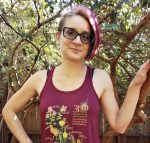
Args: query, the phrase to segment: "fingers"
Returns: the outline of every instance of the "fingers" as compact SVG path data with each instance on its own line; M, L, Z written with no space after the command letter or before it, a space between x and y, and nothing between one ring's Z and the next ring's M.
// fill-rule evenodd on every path
M150 59L146 61L141 67L138 72L142 72L147 73L150 69Z
M141 67L136 74L131 83L132 86L140 86L141 87L146 79L147 78L147 74L149 70L150 72L150 60L147 60Z

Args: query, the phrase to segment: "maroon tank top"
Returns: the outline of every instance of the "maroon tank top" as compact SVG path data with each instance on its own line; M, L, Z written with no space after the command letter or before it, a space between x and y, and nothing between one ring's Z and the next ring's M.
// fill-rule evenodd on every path
M40 103L41 125L41 139L40 143L100 143L99 134L99 100L92 83L93 69L87 66L87 70L85 78L83 83L78 89L71 91L61 91L59 90L53 85L52 78L55 68L52 68L48 73L46 82L40 96Z

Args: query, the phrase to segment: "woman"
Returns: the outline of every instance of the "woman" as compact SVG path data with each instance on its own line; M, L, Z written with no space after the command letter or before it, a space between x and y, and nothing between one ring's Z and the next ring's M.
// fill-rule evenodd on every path
M61 143L65 142L70 143L100 143L99 136L99 107L101 107L109 123L113 130L119 133L124 133L133 116L139 96L140 89L146 79L146 75L150 68L150 62L148 61L143 64L130 84L127 91L126 97L119 111L117 103L115 99L111 80L108 74L104 71L100 69L94 69L84 64L84 61L94 56L99 45L99 29L97 20L93 13L88 8L81 6L79 6L74 8L71 12L65 14L60 21L56 35L56 42L61 50L61 64L48 71L44 70L38 72L31 77L27 81L18 92L13 95L11 99L7 102L3 110L3 116L8 126L17 139L22 143L33 143L23 128L21 123L17 117L16 113L20 111L27 102L32 98L36 96L40 97L41 128L41 143ZM128 112L128 116L124 114Z

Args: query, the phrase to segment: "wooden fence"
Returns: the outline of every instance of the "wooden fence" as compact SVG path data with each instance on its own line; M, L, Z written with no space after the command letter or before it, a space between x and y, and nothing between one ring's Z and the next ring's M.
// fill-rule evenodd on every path
M150 143L150 120L148 120L143 124L137 124L127 133L122 135L116 136L114 137L113 142L114 143ZM38 103L33 103L24 113L25 115L22 121L25 129L29 135L32 139L34 143L39 143L40 133L40 119L39 114ZM10 132L7 127L5 123L3 123L3 127L1 132L0 133L0 143L11 143L12 134ZM0 98L0 111L1 111L3 106L4 106L5 99L4 98ZM147 104L145 108L145 111L148 113L150 113L150 104ZM102 138L102 135L101 136Z

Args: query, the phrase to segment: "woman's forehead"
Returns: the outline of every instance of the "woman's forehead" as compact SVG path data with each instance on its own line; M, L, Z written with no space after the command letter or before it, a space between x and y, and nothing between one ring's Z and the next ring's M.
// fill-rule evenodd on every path
M91 27L87 19L86 20L83 16L77 15L73 15L75 16L67 17L65 20L64 27L69 27L73 28L80 31L77 32L87 31L85 32L90 32L91 31Z

